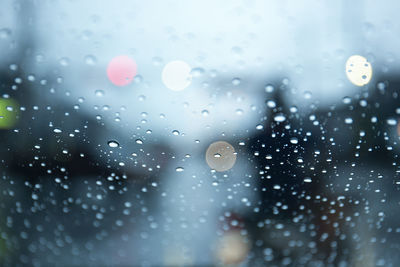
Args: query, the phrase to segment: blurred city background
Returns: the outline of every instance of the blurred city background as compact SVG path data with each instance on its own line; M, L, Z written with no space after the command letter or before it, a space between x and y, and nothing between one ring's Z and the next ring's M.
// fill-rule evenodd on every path
M364 266L400 266L400 179L399 175L400 95L400 25L398 1L321 1L317 0L287 1L236 0L232 1L154 1L2 0L0 4L0 266Z

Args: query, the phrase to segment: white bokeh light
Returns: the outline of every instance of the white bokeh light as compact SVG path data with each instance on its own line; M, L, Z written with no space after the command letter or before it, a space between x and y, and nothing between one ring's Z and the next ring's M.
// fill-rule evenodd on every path
M163 69L162 74L162 80L165 86L170 89L174 91L179 91L183 90L191 84L192 77L191 74L191 68L186 62L178 60L174 61L172 61L167 64L166 65Z

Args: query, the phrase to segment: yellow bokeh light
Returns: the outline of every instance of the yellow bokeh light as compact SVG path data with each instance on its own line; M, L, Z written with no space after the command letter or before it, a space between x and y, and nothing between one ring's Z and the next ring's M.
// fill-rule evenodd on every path
M365 57L357 55L352 55L354 56L349 57L346 63L346 75L350 82L357 86L361 86L365 85L369 83L372 77L372 67Z
M224 141L218 141L211 144L208 148L206 152L206 161L210 168L215 170L219 172L227 171L233 167L236 161L236 153L234 147L230 144Z
M229 231L224 234L220 241L218 245L217 253L217 257L219 261L226 265L239 264L244 261L249 251L249 244L245 240L238 230L232 230L234 231Z

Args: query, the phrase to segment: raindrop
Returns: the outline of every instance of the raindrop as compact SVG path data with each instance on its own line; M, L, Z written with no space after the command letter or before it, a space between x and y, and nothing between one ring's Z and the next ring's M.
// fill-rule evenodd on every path
M275 108L276 106L276 105L275 101L272 100L268 100L267 102L267 106L270 108Z
M387 124L391 126L395 126L397 123L396 119L392 118L388 118L390 119L387 119Z
M274 86L270 84L269 84L265 86L265 91L268 93L272 93L274 90Z
M293 136L290 140L290 143L293 144L298 144L298 138L294 137Z
M159 66L161 65L163 61L162 58L158 57L153 57L152 60L153 65L155 66Z
M136 139L135 143L136 142L138 144L143 144L143 141L140 139Z
M296 113L298 110L299 109L295 106L291 106L293 107L290 107L290 112L292 113Z
M14 71L18 70L18 65L16 64L10 64L9 66L10 70Z
M377 88L381 91L384 91L386 87L385 84L386 83L380 82L377 84Z
M241 82L240 78L235 78L232 80L232 84L235 86L238 86Z
M237 109L236 112L237 115L243 115L243 113L244 113L242 109Z
M10 37L11 35L11 30L7 28L4 28L0 29L0 39L5 39Z
M97 90L96 89L95 94L97 97L101 97L104 96L104 91L102 90Z
M282 114L277 114L276 116L275 114L274 120L277 122L282 122L286 120L286 117Z
M351 102L351 98L347 96L342 99L342 100L344 104L350 104Z
M256 127L257 130L262 130L263 129L263 125L262 124L258 124Z
M31 82L35 81L36 78L35 75L31 74L27 76L28 81L32 81Z
M194 68L190 71L192 72L190 73L192 76L193 77L198 78L196 77L201 77L204 73L205 72L203 68Z
M119 147L119 143L118 142L114 140L110 140L109 142L108 140L108 145L112 148L114 148Z
M56 128L52 131L55 133L60 133L63 131L60 129Z
M174 170L176 170L176 172L183 172L184 170L184 168L182 167L178 167Z
M59 60L59 64L62 66L68 66L70 62L70 60L68 58L64 57Z
M346 119L345 117L345 123L348 124L352 124L353 123L353 119L351 117L347 117Z
M139 97L138 95L138 99L141 103L142 102L146 100L146 96L142 95L140 95Z
M95 56L91 55L86 55L84 59L86 64L89 65L95 65L97 62L97 60Z
M173 135L178 136L180 134L178 130L173 130L172 133Z
M304 94L304 98L307 99L311 99L312 95L313 94L309 91L305 91Z

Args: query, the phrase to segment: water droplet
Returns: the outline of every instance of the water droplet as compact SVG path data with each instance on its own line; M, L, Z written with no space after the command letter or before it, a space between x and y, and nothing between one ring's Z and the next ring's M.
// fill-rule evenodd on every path
M27 77L28 81L32 81L31 82L35 81L36 78L35 75L31 74L30 73Z
M305 91L304 94L304 98L307 99L311 99L312 95L313 94L309 91Z
M177 167L176 170L176 172L183 172L184 170L184 168L182 167Z
M163 62L162 58L158 57L153 57L152 60L153 65L156 66L160 66Z
M311 181L313 180L309 177L305 177L307 178L304 178L304 182L309 183L313 182Z
M368 103L367 102L367 101L363 99L364 100L360 100L359 104L361 105L359 106L366 107Z
M104 96L104 91L102 90L97 90L96 89L95 94L97 97L101 97Z
M140 139L136 139L135 143L136 142L138 144L143 144L143 141Z
M345 117L345 123L348 124L352 124L353 123L353 119L351 117L347 117L346 119Z
M60 129L56 128L52 131L55 133L60 133L63 131Z
M118 142L114 140L110 140L109 142L108 140L108 145L112 148L114 148L119 147L119 143Z
M180 134L178 130L173 130L172 133L173 135L178 136Z
M342 100L344 104L350 104L351 102L351 98L347 96L342 99Z
M146 100L146 96L142 95L140 95L139 97L138 95L138 99L141 103L142 102Z
M242 109L238 109L235 111L237 115L243 115L244 111Z
M215 154L214 155L215 158L220 158L221 156L221 154L217 153Z
M282 122L286 120L286 117L282 114L277 114L276 116L275 114L274 120L277 122Z
M235 86L238 86L241 82L240 78L235 78L232 80L232 84Z
M205 72L203 68L199 68L198 66L198 68L193 68L191 71L192 78L193 77L198 78L196 77L201 77L204 73Z
M205 117L209 115L209 111L208 110L204 110L200 113L203 114L201 115Z
M377 84L377 88L381 91L384 91L386 87L385 83L384 82L380 82Z
M18 65L16 64L10 64L9 66L10 70L14 71L18 70Z
M7 28L3 28L1 29L0 30L0 39L5 39L10 37L12 32L11 31L11 30Z
M265 91L268 93L272 93L274 90L274 86L270 84L267 84L265 87Z
M276 106L276 105L275 101L272 100L268 100L267 102L267 106L270 108L275 108Z
M273 189L277 190L281 189L281 186L279 185L275 185L274 184Z
M95 65L97 62L97 60L95 56L91 55L86 55L84 59L86 64L89 65Z
M68 58L64 57L59 60L59 64L62 66L68 66L70 62L70 60Z
M298 144L298 138L294 137L293 136L290 140L290 143L293 144Z
M256 127L257 130L262 130L263 129L263 125L262 124L258 124Z
M390 119L387 119L387 124L391 126L395 126L397 123L396 119L392 118L388 118Z
M290 107L290 112L292 113L296 113L298 110L299 109L295 106L291 106L293 107Z

